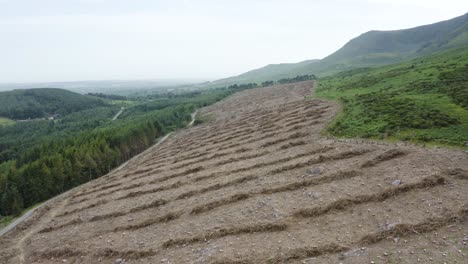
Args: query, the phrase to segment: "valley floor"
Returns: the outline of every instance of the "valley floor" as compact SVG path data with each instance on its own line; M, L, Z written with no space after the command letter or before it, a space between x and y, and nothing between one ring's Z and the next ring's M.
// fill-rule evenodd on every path
M152 151L129 163L121 169L77 188L35 212L32 217L0 240L0 263L418 263L466 263L468 251L468 156L463 152L438 148L426 149L409 145L321 138L320 133L340 109L334 102L309 98L313 85L312 81L298 83L253 89L238 93L212 106L202 109L197 113L207 122L175 133Z

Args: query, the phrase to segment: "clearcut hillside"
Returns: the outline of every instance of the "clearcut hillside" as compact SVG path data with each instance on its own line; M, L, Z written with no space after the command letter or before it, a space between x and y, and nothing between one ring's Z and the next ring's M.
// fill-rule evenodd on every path
M421 148L408 144L379 143L362 140L340 140L321 138L320 133L340 109L331 101L309 98L315 82L307 81L239 92L216 104L199 110L201 124L175 133L162 143L110 174L72 190L39 210L27 221L0 239L0 263L319 263L466 263L468 224L468 166L466 154L460 151Z

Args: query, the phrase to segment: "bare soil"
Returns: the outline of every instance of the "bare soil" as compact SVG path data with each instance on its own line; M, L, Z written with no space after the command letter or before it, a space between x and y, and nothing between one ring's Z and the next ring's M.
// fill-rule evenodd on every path
M310 98L313 81L243 91L198 112L208 122L174 133L164 142L120 169L78 188L35 213L33 217L0 239L0 263L468 263L468 156L461 151L438 148L427 149L407 144L323 138L320 134L340 109L334 102Z

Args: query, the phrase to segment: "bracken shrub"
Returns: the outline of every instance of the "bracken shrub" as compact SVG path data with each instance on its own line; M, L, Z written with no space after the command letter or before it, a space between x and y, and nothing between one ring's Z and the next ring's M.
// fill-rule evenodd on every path
M428 103L400 96L396 93L372 93L361 95L356 97L356 103L360 105L371 119L369 120L381 120L386 122L387 124L386 130L390 129L391 130L409 128L424 129L438 127L444 127L459 123L460 121L442 112Z
M335 135L342 136L349 136L365 138L383 138L394 135L400 131L411 129L422 130L420 129L441 128L453 125L460 124L460 120L448 115L426 101L414 99L410 97L393 93L374 92L368 94L358 95L351 99L343 100L344 108L344 113L342 117L329 127L329 132ZM421 134L417 140L424 141L431 141L431 136L423 137Z

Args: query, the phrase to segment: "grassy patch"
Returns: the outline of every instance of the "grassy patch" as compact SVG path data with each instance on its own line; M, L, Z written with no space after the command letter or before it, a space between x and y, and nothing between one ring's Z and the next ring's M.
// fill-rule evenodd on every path
M0 126L5 125L11 125L15 124L15 121L7 118L1 117L0 118Z
M0 229L2 229L7 226L18 218L22 216L29 211L41 205L43 203L39 203L37 204L36 204L23 210L18 216L8 215L10 216L0 216Z
M194 126L202 124L210 121L211 119L212 121L212 117L204 115L203 116L199 114L198 113L195 117L195 119L193 124Z
M109 100L109 103L112 104L120 106L127 107L133 106L139 104L139 102L135 100Z
M13 216L7 216L3 217L0 217L0 229L2 229L8 225L15 219L17 219Z
M327 129L328 133L341 137L353 137L410 141L432 145L461 146L468 140L468 75L468 50L458 49L384 67L356 69L344 72L322 79L316 93L319 97L342 101L343 111Z

